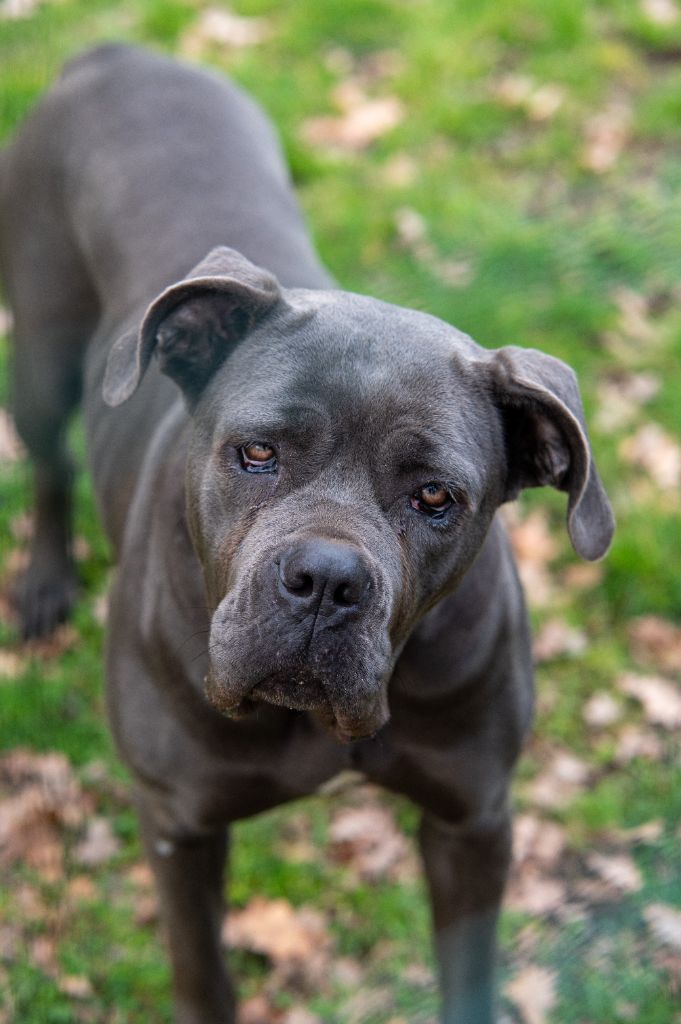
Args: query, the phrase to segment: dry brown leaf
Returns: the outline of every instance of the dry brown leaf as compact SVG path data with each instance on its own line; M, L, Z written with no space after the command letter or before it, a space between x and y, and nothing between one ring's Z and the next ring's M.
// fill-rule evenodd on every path
M633 621L628 629L633 657L643 664L650 664L663 671L681 671L681 627L659 616L647 615Z
M602 582L604 573L603 565L595 563L575 563L566 567L562 574L562 581L567 587L581 590L593 588Z
M649 842L653 842L660 838L664 832L664 823L658 819L653 820L630 828L609 830L609 834L615 841L627 844L633 844Z
M521 865L527 861L533 861L546 866L554 866L564 851L566 843L565 829L557 823L541 819L534 815L526 813L516 816L513 829L513 857L516 865Z
M56 955L56 941L53 936L41 935L32 940L28 946L28 958L31 964L49 976L57 976L58 970Z
M72 649L80 643L81 637L73 625L69 623L64 623L59 626L48 636L30 640L24 644L24 649L28 651L33 655L44 660L51 660L59 657L66 651Z
M274 1024L275 1021L279 1023L279 1016L275 1011L268 999L263 994L258 994L240 1002L237 1009L237 1020L238 1024Z
M553 756L551 761L529 785L528 790L531 799L540 806L549 809L558 809L567 805L585 786L589 778L589 767L570 752L558 750Z
M615 762L624 766L636 758L652 760L659 760L664 754L663 746L658 735L651 730L639 728L633 725L625 725L618 736L614 757Z
M630 132L631 111L629 106L621 101L613 101L608 107L590 119L585 127L585 142L580 161L582 167L595 173L603 173L611 169L617 161L629 138Z
M0 407L0 464L5 463L12 463L25 456L25 450L17 434L12 418L6 409Z
M681 954L681 911L677 908L658 903L644 907L643 916L657 942L674 950Z
M207 48L214 46L230 49L241 49L256 45L267 39L271 33L270 23L264 17L245 17L221 8L207 8L201 12L196 22L185 32L180 45L181 51L188 56L200 57Z
M575 657L581 655L587 648L587 639L584 632L569 625L564 619L554 618L544 623L539 630L533 642L533 654L536 662L541 663L561 657Z
M223 929L223 938L228 945L264 955L269 958L282 976L296 978L302 982L313 984L328 970L328 959L331 942L324 917L317 911L308 907L294 908L284 899L268 900L256 895L243 910L233 911L226 917Z
M407 153L401 152L392 156L383 167L382 175L383 179L387 184L397 188L407 187L416 181L418 174L419 166L416 160Z
M598 428L604 432L612 432L630 425L637 415L641 407L652 399L659 391L661 384L659 378L649 373L628 373L623 371L616 374L611 374L599 384L597 392L598 407L594 420Z
M0 4L0 20L17 20L30 17L45 0L3 0Z
M24 672L28 664L27 660L14 651L4 649L0 649L0 680L5 679L14 679Z
M40 756L20 747L0 759L0 794L7 794L0 802L0 863L9 863L21 859L37 869L46 880L54 881L61 877L63 870L63 848L60 835L60 827L79 825L89 806L65 756L55 753Z
M365 97L356 103L339 116L324 116L309 119L302 124L300 134L304 141L311 145L347 152L361 151L394 128L404 119L404 107L396 97L389 96L373 99Z
M659 676L644 676L626 672L617 679L618 685L623 692L639 701L643 706L645 717L649 723L673 730L681 727L681 688L676 684Z
M85 838L74 848L72 856L75 861L83 866L96 867L102 865L112 858L120 849L120 841L113 833L109 820L101 816L94 816L88 820Z
M137 897L133 916L135 924L141 927L144 927L153 923L158 920L159 914L159 903L158 898L155 893L151 893Z
M301 1006L293 1007L286 1011L281 1019L281 1024L322 1024L321 1018L305 1008Z
M672 0L641 0L641 10L647 19L653 23L662 27L667 27L673 25L678 21L680 14L678 5Z
M561 880L543 875L537 868L527 867L521 872L511 877L505 899L505 905L516 911L539 916L554 912L567 903L567 888L565 883Z
M550 601L553 591L553 586L548 566L560 554L560 546L550 531L546 514L542 509L535 509L522 520L516 507L504 506L504 514L520 576L529 604L535 607L545 605Z
M67 895L70 900L75 903L84 903L94 901L98 896L98 891L97 887L91 878L86 875L78 875L70 879L67 885Z
M506 993L519 1011L524 1024L546 1024L548 1016L556 1001L555 978L553 973L543 968L533 965L529 965L520 971L513 980L506 985Z
M615 723L621 718L622 710L618 702L605 690L592 695L586 703L582 712L582 717L588 726L595 729L605 728Z
M525 111L530 120L540 122L548 120L555 115L562 105L565 99L565 89L554 83L546 83L538 86L530 77L516 74L510 74L503 77L496 85L493 93L502 105L512 108L519 108Z
M387 808L375 803L369 803L364 806L342 808L334 814L329 830L332 855L334 859L354 869L361 878L368 880L390 877L395 878L399 868L412 859L412 850L404 834L397 829L393 816Z
M681 485L681 447L672 436L657 424L651 422L641 426L634 435L624 438L618 448L620 456L628 463L644 470L651 478L657 487L662 490L677 490Z
M455 260L441 258L436 248L428 238L427 226L424 218L412 208L404 207L397 210L394 217L399 243L406 249L436 277L444 283L454 288L465 287L472 281L474 273L470 260L461 259Z
M94 995L94 991L91 983L89 979L82 975L64 975L58 979L57 984L58 988L65 994L70 997L76 999L88 999Z
M606 884L619 892L630 893L640 890L643 884L640 872L632 858L626 854L609 855L593 852L587 858L587 866L603 880Z

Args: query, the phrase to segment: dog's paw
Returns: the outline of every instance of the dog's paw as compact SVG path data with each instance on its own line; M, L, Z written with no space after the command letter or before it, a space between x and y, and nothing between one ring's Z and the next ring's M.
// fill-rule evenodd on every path
M47 636L69 618L77 593L77 579L72 566L49 567L41 565L31 564L19 584L15 594L14 601L18 614L20 630L24 641Z

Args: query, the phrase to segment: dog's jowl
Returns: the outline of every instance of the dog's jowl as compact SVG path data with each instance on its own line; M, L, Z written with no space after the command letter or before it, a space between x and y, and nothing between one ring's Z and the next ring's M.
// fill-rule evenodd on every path
M35 465L36 528L31 560L18 601L25 636L47 633L68 614L76 588L70 548L71 469L63 438L68 417L82 395L91 469L101 515L118 564L107 631L108 712L121 755L132 771L146 849L155 872L170 944L178 1023L226 1024L235 1020L234 998L219 944L228 823L312 791L343 769L353 769L412 800L423 810L420 843L429 887L445 1024L492 1024L495 924L510 859L509 779L532 713L532 668L524 603L498 509L524 488L548 484L567 493L567 528L575 550L589 560L604 555L613 531L611 511L591 457L575 376L564 363L534 350L510 347L489 351L437 318L339 290L311 248L272 127L250 97L219 77L125 46L106 46L73 61L0 157L0 257L5 288L15 316L14 398L17 424Z

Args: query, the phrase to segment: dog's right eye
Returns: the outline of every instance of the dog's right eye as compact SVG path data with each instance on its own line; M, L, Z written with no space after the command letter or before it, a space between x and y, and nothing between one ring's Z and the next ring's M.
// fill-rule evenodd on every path
M276 453L271 445L261 442L254 442L239 448L239 454L242 467L249 472L255 473L276 471L277 465Z

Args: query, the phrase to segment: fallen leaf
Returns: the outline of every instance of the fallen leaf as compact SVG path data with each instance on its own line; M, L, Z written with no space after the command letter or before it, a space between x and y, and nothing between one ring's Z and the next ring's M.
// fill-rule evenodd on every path
M660 490L677 490L681 485L681 447L672 436L657 424L651 422L641 426L634 435L624 438L618 448L619 455L628 463L644 470Z
M598 407L594 419L595 425L604 432L612 432L629 426L643 405L650 401L659 391L661 384L659 378L649 373L629 373L623 371L610 375L598 385L597 394Z
M558 809L567 805L585 786L589 778L589 769L586 764L568 751L556 751L549 763L529 785L528 790L530 797L537 805L549 809Z
M672 0L641 0L641 11L650 22L663 27L668 27L674 24L678 21L680 13L677 4Z
M237 1009L237 1020L238 1024L274 1024L276 1018L274 1009L268 999L263 994L258 994L240 1002Z
M614 759L619 765L625 765L637 758L652 760L659 760L663 755L663 747L659 737L653 731L637 727L633 725L625 725L617 737Z
M329 828L332 855L335 860L353 868L361 878L368 880L390 877L395 878L399 867L413 858L411 848L404 834L397 829L393 816L387 808L375 803L370 803L363 806L342 808L335 813Z
M197 20L183 35L180 45L181 51L188 56L200 57L207 47L216 46L228 49L242 49L256 45L267 39L271 33L270 23L264 17L243 17L223 8L207 8L201 12Z
M587 857L587 866L608 885L622 893L631 893L640 890L643 884L640 872L632 858L625 854L610 855L594 852Z
M607 108L592 117L585 126L585 142L580 161L582 167L595 173L601 174L611 169L617 161L629 138L630 133L631 111L629 106L621 101L613 101Z
M0 802L0 863L8 864L21 859L38 870L46 881L56 881L63 873L63 846L59 830L64 826L72 827L80 824L89 806L66 758L60 754L35 754L23 748L17 748L0 759L0 793L7 794Z
M545 623L539 630L533 642L533 653L535 662L540 663L553 660L560 657L575 657L581 655L587 648L587 638L583 631L571 626L562 619L554 618Z
M516 876L512 875L510 880L505 898L505 905L515 911L540 916L552 913L567 902L567 885L561 880L543 875L535 868L527 868Z
M504 107L522 109L531 120L539 122L548 120L553 117L563 104L565 97L565 92L564 88L554 83L536 84L532 78L518 74L508 74L498 81L493 88L494 95Z
M288 979L293 978L307 985L314 985L327 972L331 940L323 914L309 907L294 908L283 898L270 900L256 895L243 910L231 911L226 917L223 928L223 939L229 946L245 949L265 956L270 959L282 977Z
M0 649L0 679L12 679L17 677L24 672L28 664L27 660L14 651Z
M382 173L383 180L389 185L397 188L406 187L414 183L417 179L419 166L416 160L409 154L402 152L394 155L387 161L383 168Z
M533 861L546 866L554 866L565 849L566 840L564 828L556 823L539 818L531 814L526 813L515 816L513 830L513 857L515 865L521 865L527 861Z
M522 519L517 506L504 506L504 516L518 568L519 575L525 591L528 603L534 607L543 606L550 601L553 591L553 585L549 570L549 564L560 554L560 547L556 539L550 531L546 514L542 509L535 509Z
M300 1007L293 1007L285 1012L281 1020L281 1024L322 1024L321 1018L305 1008Z
M6 409L0 407L0 464L5 463L5 464L14 462L25 456L25 450L17 434L12 418Z
M451 287L466 287L473 279L473 266L469 260L461 259L456 260L442 259L433 243L429 239L425 220L416 210L406 207L397 210L394 217L399 243L406 249L437 278Z
M618 702L605 690L592 695L586 703L582 712L583 719L588 726L595 729L605 728L613 724L621 718L622 710Z
M98 897L98 891L97 887L91 878L86 875L78 875L70 879L67 885L67 897L75 903L92 902Z
M33 939L28 946L28 959L32 964L44 973L50 976L56 976L58 972L56 953L56 941L54 937L45 935L40 935Z
M553 973L543 968L533 965L529 965L521 970L506 986L505 991L520 1013L524 1024L546 1024L547 1016L556 1003L555 978Z
M660 903L647 906L643 911L643 916L657 942L674 950L681 953L681 911L676 908Z
M3 0L0 4L0 20L17 20L30 17L34 13L44 0Z
M653 820L631 828L610 830L608 834L616 841L628 844L633 844L649 842L653 842L659 839L664 833L664 823L658 819Z
M82 975L65 975L57 980L57 986L63 993L72 998L77 999L88 999L94 995L94 991L91 983L88 978Z
M602 565L595 563L573 563L564 569L562 575L562 582L568 587L576 589L589 589L596 586L602 582L604 573Z
M120 850L120 841L113 833L109 820L101 816L94 816L87 821L85 838L74 848L72 855L75 862L84 866L95 867L102 865L112 858Z
M304 141L311 145L347 152L356 152L364 149L397 126L404 118L404 107L396 97L389 96L373 99L365 97L348 108L339 116L325 116L308 119L302 124L300 134Z
M650 664L663 671L681 671L681 627L659 616L647 615L632 621L628 630L633 658L643 664Z
M681 727L681 688L673 682L658 676L643 676L632 673L625 673L618 678L617 683L623 692L639 701L643 705L645 717L649 723L672 730Z

